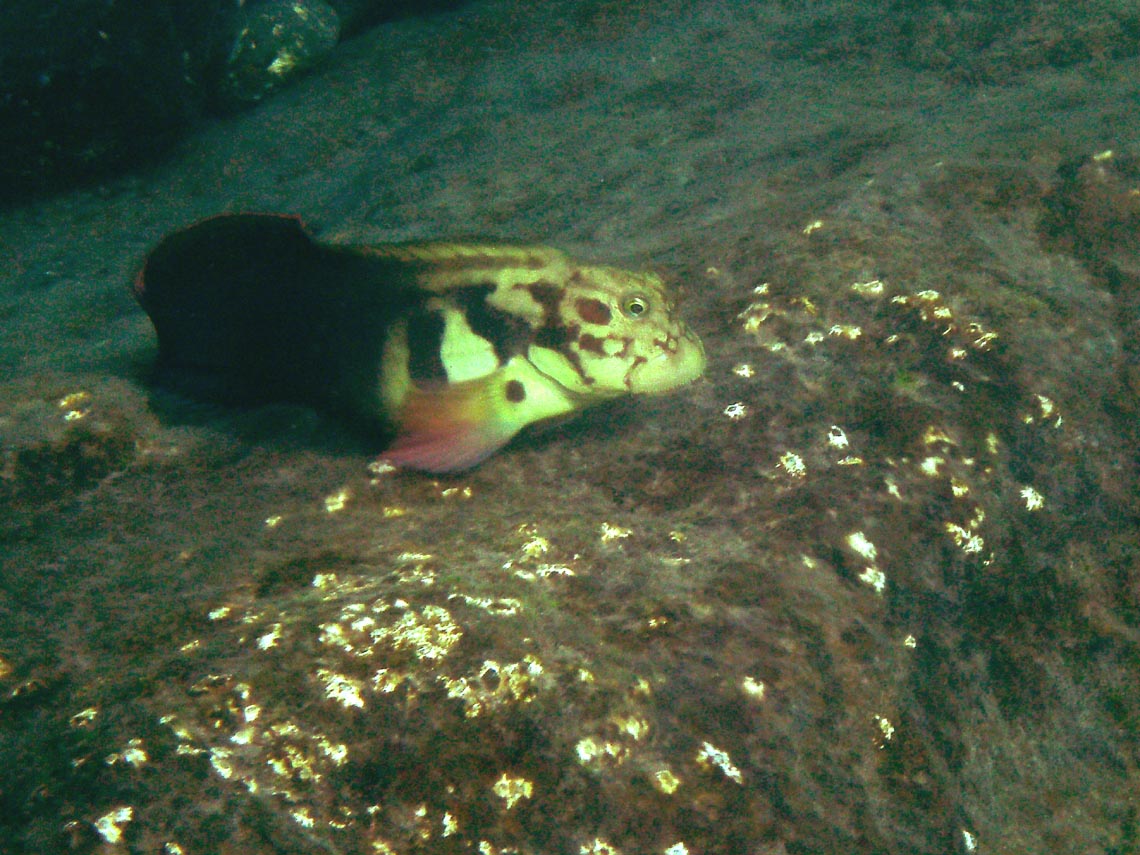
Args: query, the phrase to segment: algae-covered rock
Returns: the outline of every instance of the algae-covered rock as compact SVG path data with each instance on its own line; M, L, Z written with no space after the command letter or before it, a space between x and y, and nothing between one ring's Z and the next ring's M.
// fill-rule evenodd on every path
M1137 655L1137 631L1117 609L1133 600L1136 549L1126 526L1135 486L1117 416L1088 391L1113 382L1117 350L1111 300L1074 264L1041 254L1034 228L1044 191L1004 170L945 165L922 177L861 188L790 233L704 247L696 319L709 336L710 379L661 423L622 433L623 411L603 412L565 434L521 445L462 478L438 481L282 448L209 465L184 452L136 463L100 490L99 531L154 544L144 560L102 547L93 560L112 589L141 574L183 594L100 634L125 668L95 675L4 650L9 716L51 736L55 753L25 765L9 789L23 794L51 784L53 797L20 804L24 842L174 851L583 852L902 851L931 854L970 848L1012 803L1092 798L1092 786L1034 769L1046 737L1051 765L1081 764L1119 795L1100 793L1086 823L1034 832L1061 840L1074 833L1109 846L1128 832L1109 818L1127 815L1126 730L1140 718L1124 677ZM160 501L156 518L134 519L138 496L189 495ZM24 758L39 741L24 727L4 760ZM1081 349L1057 331L1081 323Z
M335 9L321 0L267 0L241 8L237 15L231 44L225 50L225 56L216 86L219 99L231 106L243 106L259 101L317 63L337 44L340 34L340 21Z
M9 537L38 515L58 507L59 503L70 503L104 479L127 468L138 454L140 439L138 404L131 401L116 384L96 380L93 388L68 389L50 398L32 397L17 399L0 413L0 508L4 509L0 532Z

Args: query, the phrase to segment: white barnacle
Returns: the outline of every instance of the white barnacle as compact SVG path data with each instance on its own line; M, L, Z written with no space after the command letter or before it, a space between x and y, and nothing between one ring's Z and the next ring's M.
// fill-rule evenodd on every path
M934 425L928 425L925 429L922 436L922 442L926 445L946 444L951 445L956 445L955 441L945 430L938 426Z
M559 564L546 564L544 563L537 566L534 572L537 577L541 578L545 578L553 576L560 576L571 577L576 575L573 569L567 565Z
M714 767L720 769L724 775L738 784L743 784L743 777L741 771L732 761L728 753L706 741L702 745L695 758L698 765L707 768Z
M457 833L459 827L457 818L449 812L445 812L441 820L441 836L447 838Z
M722 411L725 416L731 420L739 420L745 418L748 414L748 408L746 404L738 401L726 406Z
M891 741L895 732L894 726L885 716L875 715L875 719L883 739L883 746L879 747L885 747L885 743Z
M148 762L149 758L143 746L143 741L139 738L131 738L124 749L120 752L107 756L104 761L109 765L114 765L121 762L130 766L139 767Z
M870 562L874 562L877 556L877 547L872 543L861 530L853 532L847 536L846 541L850 548L866 560Z
M1025 501L1027 510L1032 512L1039 510L1044 506L1044 496L1030 486L1026 486L1021 489L1020 494L1021 498Z
M351 494L347 488L345 488L324 498L324 504L326 512L333 513L340 511L346 506Z
M388 461L383 459L377 459L368 464L367 469L371 475L375 476L375 478L393 473L397 471L397 467Z
M787 451L779 457L778 465L789 475L796 478L803 478L806 474L806 467L801 456L791 451Z
M364 701L361 695L361 685L359 681L326 669L318 669L317 676L325 685L325 696L331 700L335 700L346 708L353 707L364 708Z
M133 808L129 806L116 808L95 821L94 826L99 835L109 844L116 844L122 841L122 826L130 822L133 818Z
M620 732L627 735L635 741L639 741L645 738L649 731L649 723L646 719L633 716L616 715L612 719L613 723L617 726Z
M979 535L957 524L950 522L946 522L943 527L951 536L957 545L967 554L978 554L984 549L984 539Z
M881 594L885 590L887 578L885 574L879 569L873 566L869 566L864 568L863 572L858 576L859 581L872 587L877 594Z
M668 768L663 768L656 771L653 776L653 784L659 791L666 795L671 795L676 792L681 783L680 779Z
M90 396L88 392L82 392L71 393L58 401L59 408L65 410L63 420L68 422L80 420L90 413L90 409L87 405L90 400Z
M607 841L600 838L595 838L591 843L580 846L579 851L579 855L620 855L620 851Z
M828 335L835 337L842 337L852 341L858 339L862 334L862 330L860 326L845 324L834 324L828 331Z
M318 641L322 644L338 647L347 653L350 653L356 648L348 639L344 632L344 628L338 623L333 622L319 625L319 632Z
M278 622L274 622L268 631L257 639L257 647L262 650L267 650L277 646L277 642L280 640L282 633L282 624Z
M221 748L215 746L209 750L210 758L210 764L221 778L229 780L235 774L235 770L231 760L231 753L227 749Z
M766 690L765 684L761 681L757 680L751 676L745 676L741 682L741 689L746 696L758 701L764 698Z
M523 777L510 777L505 771L500 778L493 784L492 791L506 802L506 807L509 811L523 798L530 799L533 794L533 783Z
M882 295L885 287L883 282L879 279L873 279L867 281L851 283L850 289L857 294L864 296L871 296L876 297Z
M633 533L631 529L615 525L608 522L602 522L600 529L600 535L602 543L607 543L616 540L627 538Z
M533 559L545 554L550 550L550 542L544 537L535 535L520 548L523 557Z
M95 720L98 714L98 709L94 707L88 707L73 715L69 720L70 727L83 728L90 726Z
M940 468L945 462L945 458L936 455L932 455L923 459L919 464L919 468L927 477L936 477L939 473Z

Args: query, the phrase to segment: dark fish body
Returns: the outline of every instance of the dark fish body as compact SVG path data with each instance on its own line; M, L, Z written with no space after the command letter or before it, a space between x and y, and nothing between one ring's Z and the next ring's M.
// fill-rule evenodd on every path
M447 243L344 245L314 241L296 217L260 214L220 215L168 236L151 252L136 280L135 294L157 329L160 371L194 378L225 401L298 401L349 415L394 441L384 455L395 464L437 472L468 468L507 442L522 427L620 394L667 391L699 377L705 361L700 343L673 315L671 300L656 276L578 264L550 248Z
M159 370L194 374L222 397L246 401L290 400L360 414L362 404L383 423L383 409L368 406L385 342L377 332L391 326L420 295L413 289L398 286L399 266L315 243L296 220L290 217L233 215L213 218L166 238L150 255L136 282L136 295L155 326L159 343ZM371 276L385 283L384 289L360 287Z

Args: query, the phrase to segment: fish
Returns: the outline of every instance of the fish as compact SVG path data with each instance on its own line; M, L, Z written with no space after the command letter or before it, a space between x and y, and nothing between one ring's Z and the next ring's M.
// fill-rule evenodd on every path
M134 281L134 293L158 335L158 377L189 376L201 381L190 386L224 402L295 402L348 417L386 442L381 459L399 467L440 474L468 470L505 445L523 429L620 396L667 393L691 383L703 373L706 362L702 340L678 317L675 298L658 275L576 262L561 251L547 246L454 242L366 243L320 241L295 214L227 213L207 219L164 237L145 258Z

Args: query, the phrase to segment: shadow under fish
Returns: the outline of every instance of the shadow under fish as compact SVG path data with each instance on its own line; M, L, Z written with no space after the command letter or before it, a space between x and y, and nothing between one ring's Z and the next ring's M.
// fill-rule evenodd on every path
M195 395L227 403L297 402L347 416L389 444L381 457L395 465L433 472L459 471L474 466L526 427L621 395L667 392L697 379L706 364L701 342L679 319L668 291L656 275L578 263L548 247L436 242L365 245L326 243L311 238L298 217L270 214L222 214L165 237L144 261L134 292L155 326L159 345L158 371Z

